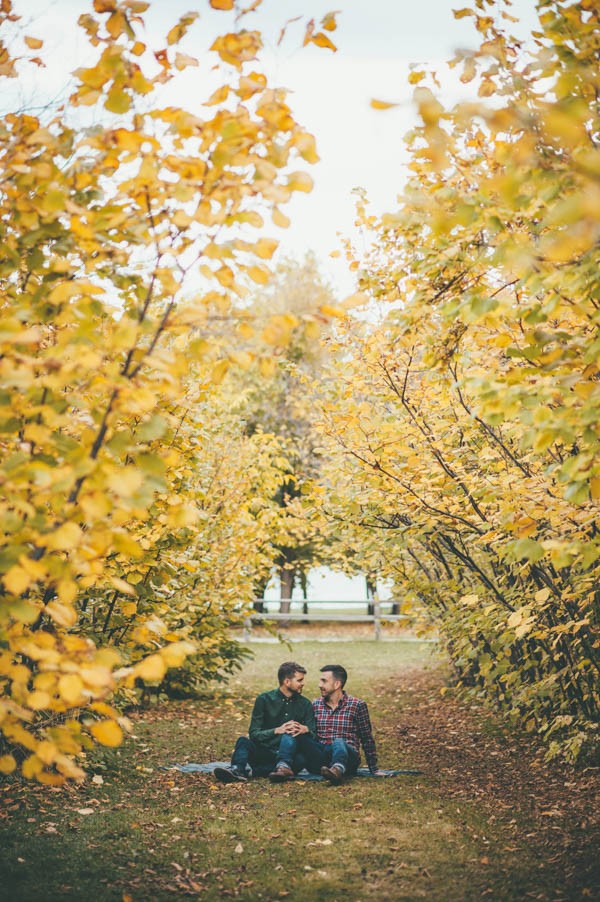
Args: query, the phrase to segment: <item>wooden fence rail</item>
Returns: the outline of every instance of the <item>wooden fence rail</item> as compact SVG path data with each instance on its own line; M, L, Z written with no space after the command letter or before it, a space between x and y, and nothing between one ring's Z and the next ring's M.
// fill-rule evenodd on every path
M279 622L286 624L293 622L364 622L373 623L375 640L381 639L381 622L395 622L407 620L407 616L398 613L399 603L393 600L381 601L376 599L354 600L290 600L290 607L300 605L302 610L292 609L287 612L265 610L265 606L274 605L281 606L281 600L273 600L257 599L254 604L255 610L244 620L244 639L250 638L253 625L264 622ZM309 610L314 605L327 605L344 606L345 611L328 610L321 608L317 610ZM359 607L363 610L346 610L353 607ZM384 606L392 609L389 613L383 610Z

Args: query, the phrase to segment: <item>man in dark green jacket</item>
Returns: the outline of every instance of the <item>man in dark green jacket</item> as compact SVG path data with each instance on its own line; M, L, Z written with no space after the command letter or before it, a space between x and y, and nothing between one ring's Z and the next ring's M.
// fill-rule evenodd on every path
M295 662L285 662L278 669L279 688L261 694L256 698L249 728L249 737L243 736L238 738L229 768L216 768L214 772L217 780L226 783L247 781L247 767L251 766L254 777L268 775L271 782L281 782L291 779L304 765L303 759L298 755L298 737L305 735L314 740L316 736L315 718L312 704L302 696L306 669Z

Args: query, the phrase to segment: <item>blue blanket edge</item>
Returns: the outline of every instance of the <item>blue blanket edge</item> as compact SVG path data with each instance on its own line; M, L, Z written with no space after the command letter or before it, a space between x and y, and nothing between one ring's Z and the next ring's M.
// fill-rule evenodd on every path
M173 764L161 766L161 770L169 771L173 770L186 774L193 773L212 774L217 767L229 767L231 762L225 761L215 761L217 762L199 763ZM420 769L407 768L401 769L380 769L380 775L387 777L402 775L419 775L423 773ZM299 781L322 781L325 779L321 775L309 773L307 770L302 770L296 775L295 779ZM358 769L356 776L363 777L373 777L368 768L362 767Z

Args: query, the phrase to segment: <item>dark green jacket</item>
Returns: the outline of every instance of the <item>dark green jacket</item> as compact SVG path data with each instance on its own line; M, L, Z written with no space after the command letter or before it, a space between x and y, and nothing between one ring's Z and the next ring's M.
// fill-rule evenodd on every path
M312 703L301 695L294 695L288 698L278 688L261 694L256 698L249 728L249 738L254 742L274 751L278 750L281 734L274 734L274 729L290 720L294 720L308 727L310 738L316 739L316 727Z

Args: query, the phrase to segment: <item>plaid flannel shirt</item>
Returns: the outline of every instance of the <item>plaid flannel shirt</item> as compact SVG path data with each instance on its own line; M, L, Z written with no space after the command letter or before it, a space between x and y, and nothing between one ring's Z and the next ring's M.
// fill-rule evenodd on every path
M368 766L371 771L377 770L377 754L367 704L363 700L350 696L345 691L337 707L332 710L321 697L313 701L316 724L317 739L321 744L329 745L337 738L343 739L360 754L360 745L362 745Z

